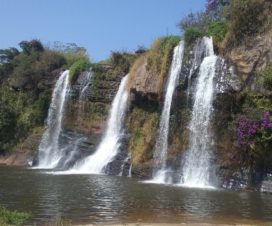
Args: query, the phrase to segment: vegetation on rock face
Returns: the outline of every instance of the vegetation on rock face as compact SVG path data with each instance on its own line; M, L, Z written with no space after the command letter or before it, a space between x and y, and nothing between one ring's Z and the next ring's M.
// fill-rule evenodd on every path
M263 71L262 75L263 79L263 84L264 88L265 88L270 91L272 91L272 62L271 64L267 66L267 68Z
M80 73L82 73L84 71L88 70L90 67L90 63L86 58L82 58L74 62L70 68L69 75L69 80L72 85L77 79Z
M179 25L184 33L185 40L189 43L193 41L198 37L207 35L209 36L213 36L217 46L221 46L223 48L231 48L240 44L245 40L253 36L253 35L262 33L271 27L271 21L270 17L272 10L271 1L267 0L244 0L240 1L232 0L206 0L206 10L203 12L193 14L191 13L180 21Z
M144 67L144 69L147 74L145 79L152 81L156 81L156 85L155 90L162 90L164 81L167 76L172 60L173 50L178 44L180 40L180 38L176 36L169 36L165 37L162 37L155 40L151 47L151 49L144 53L140 56L138 58L133 65L130 71L129 83L128 87L132 87L136 80L139 68ZM146 87L141 87L144 88Z
M128 149L129 153L131 153L132 159L132 164L136 166L140 164L145 163L151 160L153 156L153 152L159 120L159 112L154 109L150 106L146 106L141 108L135 106L128 117L127 122L128 131L131 135L129 142Z
M24 224L31 216L29 213L14 211L9 210L6 208L0 206L0 224L3 226L20 226Z

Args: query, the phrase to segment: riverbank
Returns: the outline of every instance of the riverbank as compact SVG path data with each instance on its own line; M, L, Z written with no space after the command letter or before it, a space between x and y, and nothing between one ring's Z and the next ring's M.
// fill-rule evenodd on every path
M239 224L241 223L233 224L221 224L213 223L215 224L207 223L179 223L175 224L163 223L140 223L116 224L97 224L79 225L76 226L99 226L103 225L108 226L216 226L250 226L257 225L268 226L272 224L270 221L270 223L268 222L269 223L251 224Z

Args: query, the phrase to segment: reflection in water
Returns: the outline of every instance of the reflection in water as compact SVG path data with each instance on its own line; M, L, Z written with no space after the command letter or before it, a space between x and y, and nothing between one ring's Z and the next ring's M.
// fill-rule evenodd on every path
M95 223L108 222L113 223L136 222L166 222L170 223L195 221L193 222L227 222L231 223L240 219L257 220L263 220L267 221L272 220L272 196L258 193L233 192L221 190L205 190L191 189L179 187L140 183L134 179L122 177L115 177L99 175L56 175L46 174L41 171L23 170L25 169L0 168L0 203L5 206L23 211L28 211L32 212L34 217L33 221L39 225L42 222L47 222L53 218L60 214L76 223Z

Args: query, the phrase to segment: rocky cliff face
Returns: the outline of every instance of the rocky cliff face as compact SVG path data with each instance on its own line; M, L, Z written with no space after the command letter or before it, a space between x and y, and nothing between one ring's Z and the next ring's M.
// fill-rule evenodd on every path
M250 173L243 165L235 160L235 155L240 151L237 145L236 128L239 117L247 112L251 111L246 104L247 95L251 95L252 92L263 95L263 88L258 85L259 74L271 61L271 31L261 36L253 38L242 45L226 52L219 56L216 64L215 87L215 96L213 106L212 130L215 135L214 140L216 149L214 162L218 167L218 174L221 178L221 183L228 187L229 180L233 180L238 187L243 188L249 183ZM132 100L130 113L128 117L128 130L131 136L129 150L132 153L133 171L137 176L146 177L150 176L153 162L152 158L154 149L157 128L162 106L162 100L148 96L148 93L159 94L158 96L163 96L165 82L161 88L151 75L147 73L146 66L146 62L142 62L135 71L137 76L130 90ZM170 120L170 126L168 156L167 165L171 167L174 171L179 172L182 164L183 155L188 147L188 124L190 120L196 82L201 62L204 56L201 40L199 39L192 45L186 47L179 84L176 88L173 98ZM253 106L252 113L257 112ZM245 95L245 91L249 93Z
M235 72L240 78L243 82L243 86L247 86L247 84L252 91L256 90L256 80L259 79L257 75L265 69L272 60L272 53L271 49L272 43L272 28L265 33L266 34L258 35L256 37L248 38L244 43L237 47L227 51L223 54L225 58L230 64L234 66Z

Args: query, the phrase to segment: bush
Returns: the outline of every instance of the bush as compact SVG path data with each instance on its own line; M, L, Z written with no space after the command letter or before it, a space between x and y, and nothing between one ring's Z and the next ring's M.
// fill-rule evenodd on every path
M270 91L272 91L272 64L268 65L264 72L262 74L263 80L263 84L264 88Z
M227 20L229 24L229 31L226 42L226 46L231 47L238 45L248 37L251 37L259 33L263 33L271 24L272 5L270 0L243 0L239 1L235 0L232 0L230 6L226 8Z
M177 36L170 36L166 37L163 37L156 40L153 44L150 51L148 52L147 57L147 69L150 73L158 75L158 79L164 79L167 75L171 64L173 52L173 50L178 44L180 40L181 39Z
M77 79L80 73L90 68L90 63L87 59L83 58L82 58L78 60L74 63L73 64L70 68L69 77L70 83L73 84Z
M33 39L35 40L27 41L21 41L19 44L19 45L23 51L24 53L29 54L33 51L41 52L44 51L44 48L42 44L39 40Z
M31 216L29 213L24 212L12 211L7 209L3 207L0 207L0 224L3 225L7 224L8 225L12 225L19 226L24 224L24 222L28 220Z
M220 22L214 22L209 25L208 31L208 35L213 37L216 42L218 43L222 42L225 37L228 30L228 27L226 22L218 21Z
M202 32L199 28L195 27L189 27L189 28L185 30L184 34L184 38L187 44L189 45L193 43L196 39L203 36L203 34L204 36L203 31Z

